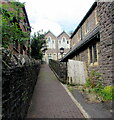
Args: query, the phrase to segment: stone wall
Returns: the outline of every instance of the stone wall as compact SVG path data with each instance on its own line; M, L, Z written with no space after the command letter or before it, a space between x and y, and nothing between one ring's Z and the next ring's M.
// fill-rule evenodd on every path
M54 72L55 74L61 82L66 83L67 81L67 64L65 62L61 62L57 61L51 59L49 62L49 65Z
M114 39L113 37L114 31L113 27L114 25L114 2L98 2L97 8L98 12L98 17L100 32L100 40L99 51L100 59L99 57L100 61L99 59L100 64L99 62L100 71L102 74L103 80L104 78L104 83L107 84L111 84L113 79L114 79L113 75L114 69L113 70L114 60L113 47L114 47L113 45L114 41L113 43Z
M19 64L19 60L15 59L16 58L9 57L8 50L7 52L3 52L3 58L2 63L3 61L2 76L2 119L5 120L10 120L8 119L15 120L24 120L24 117L25 119L29 107L33 92L35 85L37 81L38 74L40 69L40 63L32 59L26 57L25 62L24 62L22 58L22 64ZM25 57L24 55L23 58ZM27 61L28 58L28 63ZM9 59L10 58L12 59Z
M96 22L96 18L95 14L97 10L97 7L96 7L89 16L80 27L76 33L71 40L71 48L72 48L81 41L80 34L81 28L82 30L82 40L84 40L88 35L89 37L89 35L98 25ZM89 24L89 30L86 34L85 30L86 32L86 25L87 21Z
M113 19L112 24L113 24L112 27L113 32L112 35L112 41L113 39L112 44L112 52L113 50L112 54L113 56L112 61L114 61L114 3L113 1L112 8L112 21ZM112 65L113 73L112 72L113 77L113 81L112 79L113 86L114 84L114 62Z
M0 52L0 120L1 120L2 116L1 117L2 111L2 61L1 50ZM0 49L1 49L1 48L0 47Z
M96 9L97 10L98 18L98 24L100 36L100 41L96 41L98 46L98 64L96 65L90 66L88 63L88 58L89 60L88 53L88 47L94 43L90 43L87 45L81 50L75 53L73 59L81 61L86 62L88 69L88 73L92 71L93 70L97 71L102 74L103 83L106 85L111 85L113 80L114 80L114 2L98 2ZM95 41L96 40L92 41L95 42Z

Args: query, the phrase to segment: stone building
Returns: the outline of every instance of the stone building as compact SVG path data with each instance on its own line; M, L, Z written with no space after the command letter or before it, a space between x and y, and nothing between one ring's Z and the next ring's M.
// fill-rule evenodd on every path
M63 61L68 61L68 59L71 59L85 62L87 66L89 73L93 70L97 71L102 74L103 82L105 84L110 85L114 79L114 2L94 2L94 3L85 16L80 23L71 36L71 49L62 60Z
M18 40L17 42L16 40L15 44L11 44L9 45L9 49L13 51L14 54L17 54L30 55L30 38L31 28L28 18L27 13L25 7L26 6L21 6L23 7L18 9L20 9L19 17L24 17L19 21L17 20L15 15L13 18L13 23L16 23L18 27L18 29L20 29L22 31L27 33L29 35L25 36L29 39L27 41L22 43L23 44L19 44ZM13 3L8 0L2 0L0 3L0 4L4 5L2 4L9 4L9 7L11 3L12 4ZM6 13L8 11L14 11L14 8L10 8L10 7L6 9L5 8ZM15 2L15 7L19 8L18 7L18 5L22 3L19 2ZM4 9L3 6L2 9Z
M64 31L57 37L50 31L48 31L45 35L47 47L47 51L45 53L43 60L46 61L47 64L49 61L49 59L59 60L60 59L64 56L65 56L65 55L70 49L70 39L68 34ZM64 52L62 56L60 53L60 48L64 48Z

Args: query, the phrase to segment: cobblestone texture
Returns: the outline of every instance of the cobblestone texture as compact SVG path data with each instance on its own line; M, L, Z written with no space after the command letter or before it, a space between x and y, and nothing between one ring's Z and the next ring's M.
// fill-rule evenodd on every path
M82 114L77 107L73 102L61 84L57 79L54 74L47 65L42 65L39 75L38 79L33 96L31 103L31 105L29 109L28 116L27 118L83 118L83 116Z

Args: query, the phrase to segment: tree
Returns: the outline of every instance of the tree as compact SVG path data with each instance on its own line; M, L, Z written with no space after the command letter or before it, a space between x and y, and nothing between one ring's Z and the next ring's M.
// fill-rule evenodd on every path
M31 39L31 57L35 59L42 59L43 55L42 51L40 50L45 46L46 42L44 36L44 34L40 34L38 31L36 34L35 32Z
M0 7L0 12L2 16L1 17L2 21L0 25L0 26L2 29L2 45L4 48L8 48L8 47L11 43L15 44L16 42L21 43L24 41L28 40L29 38L29 36L27 32L23 32L20 27L20 23L22 22L21 20L25 18L22 16L20 16L21 12L22 12L21 9L24 5L23 3L17 2L11 2L9 3L3 4L1 9Z

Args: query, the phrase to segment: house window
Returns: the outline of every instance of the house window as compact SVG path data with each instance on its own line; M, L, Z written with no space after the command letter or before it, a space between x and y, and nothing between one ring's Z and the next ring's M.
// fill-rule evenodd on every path
M48 37L48 48L51 48L51 39L52 38Z
M81 26L79 33L79 39L82 40L82 28Z
M63 42L65 42L65 38L63 38Z
M86 31L84 32L88 33L90 29L90 25L88 20L86 23Z
M67 39L67 44L69 44L69 41Z
M48 59L50 60L52 58L51 54L48 54Z
M62 40L62 46L60 47L67 48L67 44L66 41L67 43L66 38L63 37Z
M92 56L92 47L93 46L89 47L90 57L90 65L93 61L92 60L93 57Z
M98 19L97 10L95 10L95 23L98 24Z
M96 44L94 44L93 47L94 61L95 62L97 62L97 51Z
M54 48L54 39L52 42L52 48Z
M50 42L50 36L48 39L48 42Z
M98 45L94 44L93 45L89 47L89 64L93 64L97 62L98 62L98 57L97 50L97 46Z

